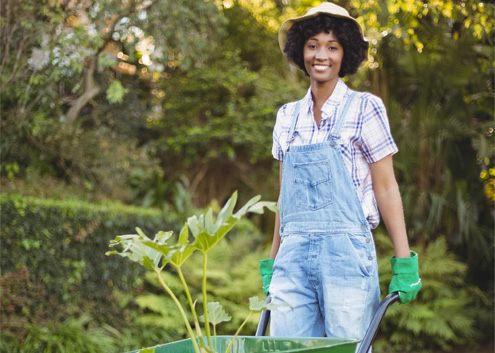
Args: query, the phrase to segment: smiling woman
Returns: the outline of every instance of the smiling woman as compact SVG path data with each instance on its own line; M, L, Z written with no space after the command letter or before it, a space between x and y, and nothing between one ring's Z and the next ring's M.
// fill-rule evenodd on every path
M289 303L295 310L278 310L272 314L270 332L271 336L312 337L342 337L362 339L379 302L380 295L376 254L372 231L378 224L381 214L394 246L395 256L391 260L394 275L389 292L399 292L401 302L406 303L414 299L422 284L417 272L418 256L409 250L399 190L393 173L392 156L398 150L391 134L385 109L381 99L368 93L350 90L340 78L355 73L367 56L369 45L358 22L342 7L329 3L323 3L303 16L287 20L282 24L279 34L279 45L289 61L305 72L310 77L310 87L305 97L298 101L286 104L280 108L274 128L272 154L280 163L280 199L270 260L262 260L260 268L266 269L266 263L271 263L273 270L271 283L264 286L274 303ZM265 282L270 282L270 276L264 271Z

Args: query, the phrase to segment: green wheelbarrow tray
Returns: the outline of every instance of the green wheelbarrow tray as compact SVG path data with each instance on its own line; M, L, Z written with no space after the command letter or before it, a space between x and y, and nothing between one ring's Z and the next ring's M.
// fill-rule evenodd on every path
M306 337L302 338L264 337L247 336L237 336L233 343L230 353L263 353L274 352L297 353L301 352L314 353L354 353L359 340L352 340L329 338L310 338ZM181 340L181 341L155 346L155 353L195 353L193 346L190 339ZM216 348L216 352L224 353L234 336L217 336L216 339L212 336L212 343Z
M270 313L266 310L262 312L256 333L256 336L237 336L234 341L230 353L267 353L271 352L300 353L368 353L383 318L388 307L400 299L397 292L389 295L383 299L380 303L369 327L362 341L350 339L324 338L305 337L301 338L279 337L264 337L267 329ZM194 350L191 339L187 339L179 341L149 348L155 348L155 353L194 353ZM215 337L212 337L212 343L216 348L217 352L221 353L225 352L227 347L233 338L233 336L217 336L215 342ZM271 298L269 296L264 303L269 303ZM355 350L359 343L358 351ZM203 336L202 340L207 340ZM131 353L140 352L138 350Z

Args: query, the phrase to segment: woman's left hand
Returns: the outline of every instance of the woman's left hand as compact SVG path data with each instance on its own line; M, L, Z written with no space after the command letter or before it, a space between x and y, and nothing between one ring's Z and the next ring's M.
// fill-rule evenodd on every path
M404 304L414 300L422 287L421 278L419 278L418 267L418 255L412 251L410 253L411 256L406 258L396 258L395 256L390 259L393 275L393 277L389 287L389 293L398 292L400 297L400 302Z

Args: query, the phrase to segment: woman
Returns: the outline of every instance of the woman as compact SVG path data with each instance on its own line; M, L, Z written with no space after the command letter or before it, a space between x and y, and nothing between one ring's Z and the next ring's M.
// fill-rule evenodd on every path
M389 292L399 291L401 303L406 303L414 299L421 286L417 268L417 254L409 250L400 195L393 171L392 157L398 150L391 135L385 108L380 99L368 93L358 93L348 88L340 78L354 73L367 57L369 45L358 22L343 8L331 3L324 3L318 7L310 9L306 15L284 21L279 32L279 44L287 59L310 77L310 87L305 97L299 101L286 104L278 112L273 134L273 155L280 163L280 190L279 205L270 259L259 262L266 294L269 290L273 303L286 302L294 308L272 311L270 330L271 336L310 337L340 337L362 339L379 302L380 297L375 248L371 230L377 226L381 215L395 249L395 256L391 260L394 275Z

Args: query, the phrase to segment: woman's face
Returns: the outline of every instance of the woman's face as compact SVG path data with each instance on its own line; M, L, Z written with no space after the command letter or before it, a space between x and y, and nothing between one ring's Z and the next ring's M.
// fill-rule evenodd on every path
M331 30L329 34L323 31L313 36L312 36L305 42L303 51L304 63L306 70L310 76L311 84L319 84L332 83L336 84L339 78L339 73L344 54L344 49Z

